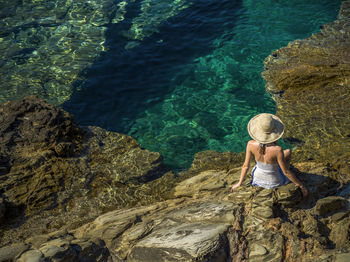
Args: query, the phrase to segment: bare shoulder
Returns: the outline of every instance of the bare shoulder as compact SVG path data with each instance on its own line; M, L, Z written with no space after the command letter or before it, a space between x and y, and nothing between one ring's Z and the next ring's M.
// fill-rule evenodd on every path
M254 140L250 140L249 142L248 140L248 145L251 145L249 146L254 145L252 146L257 145L260 144Z
M276 145L272 147L272 150L277 153L283 152L283 150L281 146Z
M259 144L259 143L253 140L249 140L251 141L248 141L247 146L247 148L251 148L250 149L258 146Z

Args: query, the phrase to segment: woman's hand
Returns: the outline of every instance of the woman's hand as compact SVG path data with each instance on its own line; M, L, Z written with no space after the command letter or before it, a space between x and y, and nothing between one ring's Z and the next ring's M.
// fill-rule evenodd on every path
M237 183L232 186L230 191L232 192L242 184L239 183Z
M303 197L307 197L308 193L308 191L306 187L302 186L299 187L302 193Z

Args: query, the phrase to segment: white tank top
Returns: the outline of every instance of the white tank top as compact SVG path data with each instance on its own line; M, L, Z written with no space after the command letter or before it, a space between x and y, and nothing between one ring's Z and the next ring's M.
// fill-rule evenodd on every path
M252 170L252 184L258 186L265 188L275 188L290 182L290 180L285 176L277 163L275 164L268 164L260 162L257 161L256 164Z

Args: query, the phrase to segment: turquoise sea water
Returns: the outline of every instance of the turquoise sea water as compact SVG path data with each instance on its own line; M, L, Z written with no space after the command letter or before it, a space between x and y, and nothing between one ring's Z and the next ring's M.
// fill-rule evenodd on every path
M319 30L320 25L335 20L341 1L335 0L254 0L195 0L146 0L114 1L110 0L74 1L17 1L10 7L5 1L0 0L1 27L7 29L0 34L0 47L5 57L0 65L0 74L3 78L0 91L0 99L18 98L23 94L34 93L45 97L72 113L80 125L97 125L110 130L129 134L138 140L144 148L162 153L165 163L174 168L185 168L189 166L195 153L202 150L231 151L242 152L249 137L246 131L247 122L253 115L263 112L275 113L275 104L265 92L264 83L260 75L263 68L263 60L274 50L286 45L290 41L306 37ZM19 20L30 14L27 23ZM16 72L15 77L9 77L7 72ZM22 9L23 15L14 20ZM10 52L9 47L15 45L15 49ZM41 18L40 10L45 13ZM11 81L17 81L15 86Z

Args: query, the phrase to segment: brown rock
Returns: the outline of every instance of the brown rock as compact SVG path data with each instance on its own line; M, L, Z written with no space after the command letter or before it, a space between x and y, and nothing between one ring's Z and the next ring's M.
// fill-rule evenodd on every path
M28 250L29 246L21 243L17 243L12 245L3 247L0 248L0 261L3 262L9 261L13 261L16 257L17 256L21 255L24 251Z
M317 201L316 206L312 209L315 209L313 211L315 215L318 215L323 217L331 215L337 212L343 211L349 208L349 202L345 199L343 197L335 196L328 196L330 197L323 198Z
M0 187L6 200L7 219L3 228L4 234L0 242L8 245L20 235L29 236L33 231L38 235L59 229L63 226L76 227L102 213L115 208L151 202L160 199L169 192L169 188L176 182L171 172L160 181L156 181L167 172L162 163L161 154L141 149L137 142L132 138L126 135L106 131L97 127L80 128L76 125L72 116L63 110L53 106L38 98L32 96L18 101L11 101L0 106L0 172L1 176ZM4 217L4 203L0 202L0 219ZM19 228L10 226L14 223L19 223ZM141 186L148 182L147 186Z
M315 34L305 40L297 40L271 54L264 62L265 68L262 75L266 82L266 90L275 96L277 103L277 113L285 124L286 128L285 138L299 146L295 152L295 157L305 160L313 158L322 161L327 161L341 166L345 170L335 175L346 182L349 178L349 164L346 159L350 158L350 135L350 107L348 107L350 82L350 26L349 1L344 1L336 21L323 26L320 33Z

